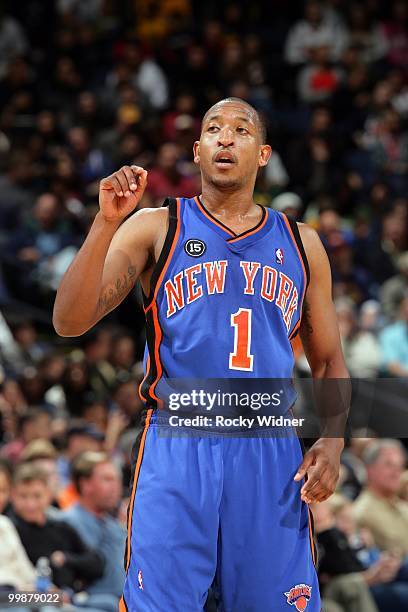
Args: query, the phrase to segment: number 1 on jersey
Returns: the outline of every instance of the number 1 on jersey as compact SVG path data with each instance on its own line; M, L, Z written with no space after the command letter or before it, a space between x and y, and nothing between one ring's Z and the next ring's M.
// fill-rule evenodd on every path
M253 371L253 355L250 353L251 343L252 309L240 308L237 312L231 315L231 324L234 328L234 351L229 356L229 369L248 371Z

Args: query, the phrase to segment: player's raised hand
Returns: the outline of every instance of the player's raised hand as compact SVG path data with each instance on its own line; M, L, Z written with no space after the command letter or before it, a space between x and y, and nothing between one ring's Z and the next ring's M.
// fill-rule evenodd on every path
M293 480L300 481L307 476L307 480L303 485L301 489L301 499L307 503L316 503L324 501L334 492L339 476L340 462L340 458L344 443L343 439L325 438L320 438L305 454L302 462Z
M99 192L99 204L102 215L109 221L119 221L123 219L134 210L142 198L147 182L147 171L136 165L124 166L109 176L101 180Z

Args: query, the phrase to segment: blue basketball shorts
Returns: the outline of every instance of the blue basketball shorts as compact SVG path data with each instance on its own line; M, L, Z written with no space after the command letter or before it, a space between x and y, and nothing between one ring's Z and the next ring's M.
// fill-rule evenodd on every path
M217 596L219 612L285 612L296 611L320 612L321 606L315 563L315 552L312 534L312 520L307 506L300 498L301 483L294 482L293 478L302 459L302 451L297 436L284 436L188 435L188 430L181 436L179 429L161 423L156 411L149 410L136 459L128 517L128 537L125 554L126 580L120 606L121 612L202 612L211 586Z

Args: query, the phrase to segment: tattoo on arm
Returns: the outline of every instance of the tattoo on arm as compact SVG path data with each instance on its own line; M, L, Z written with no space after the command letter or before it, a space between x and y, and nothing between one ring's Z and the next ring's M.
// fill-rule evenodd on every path
M303 309L303 323L304 329L307 333L309 335L313 334L313 327L311 323L311 313L310 306L305 298Z
M122 274L116 279L115 283L108 285L103 291L98 301L97 307L98 313L104 314L113 308L124 297L125 297L132 287L135 280L136 270L135 266L129 266L127 272L127 273Z

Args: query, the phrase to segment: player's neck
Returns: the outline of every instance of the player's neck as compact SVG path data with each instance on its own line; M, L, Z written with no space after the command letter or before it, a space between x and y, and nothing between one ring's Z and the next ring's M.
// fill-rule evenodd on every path
M253 200L253 188L251 187L234 191L220 190L211 185L203 185L201 198L205 207L213 214L222 214L228 217L245 217L251 215L256 210L256 206Z

